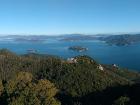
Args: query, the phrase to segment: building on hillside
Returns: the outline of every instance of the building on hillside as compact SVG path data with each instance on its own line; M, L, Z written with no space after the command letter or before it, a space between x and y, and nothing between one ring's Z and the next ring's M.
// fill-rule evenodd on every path
M69 63L77 63L77 59L75 58L68 58L67 61Z
M97 68L102 71L104 70L103 66L100 64L99 64Z
M118 66L116 64L112 64L112 66L118 68Z

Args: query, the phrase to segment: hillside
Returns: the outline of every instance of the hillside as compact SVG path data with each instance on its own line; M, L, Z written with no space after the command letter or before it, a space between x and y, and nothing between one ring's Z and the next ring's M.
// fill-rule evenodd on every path
M61 40L62 41L94 41L96 40L103 41L109 45L123 46L128 45L135 43L136 43L140 42L140 34L126 34L112 35L110 34L106 35L108 34L104 35L86 35L78 34L76 35L74 34L70 36L63 36Z
M100 64L93 59L87 56L79 56L72 58L68 60L62 59L58 57L47 55L35 54L17 55L3 48L0 52L0 96L0 104L5 105L34 105L36 102L36 105L61 105L59 104L66 105L111 105L115 102L115 105L121 105L119 100L121 97L122 101L121 102L129 101L129 103L136 102L137 100L130 95L130 90L134 91L134 88L140 86L135 84L139 81L140 75L138 72L134 72L120 68L117 68L111 65L106 65ZM136 96L133 94L134 97Z
M100 37L99 40L104 41L108 44L111 45L121 46L128 45L135 43L140 42L140 35L138 34L130 35L132 34L125 34L121 35L112 35L105 37Z

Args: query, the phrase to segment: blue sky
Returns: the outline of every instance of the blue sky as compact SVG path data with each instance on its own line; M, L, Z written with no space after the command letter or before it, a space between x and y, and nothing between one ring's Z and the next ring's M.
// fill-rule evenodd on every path
M52 34L50 35L59 34L68 34L75 33L90 34L107 33L111 33L140 32L140 0L0 0L0 34Z

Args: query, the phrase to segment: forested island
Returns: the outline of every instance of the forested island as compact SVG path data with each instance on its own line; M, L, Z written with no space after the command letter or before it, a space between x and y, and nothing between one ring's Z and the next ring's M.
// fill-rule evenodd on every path
M1 49L0 52L0 105L139 105L140 103L139 96L140 98L140 90L139 92L140 84L139 82L140 78L140 73L121 68L122 67L117 67L113 65L107 65L101 64L88 56L77 56L68 60L63 59L53 56L38 54L33 54L18 55L6 49ZM70 62L70 60L74 61L76 62Z
M80 52L87 51L88 49L88 48L80 46L73 46L69 47L69 50Z

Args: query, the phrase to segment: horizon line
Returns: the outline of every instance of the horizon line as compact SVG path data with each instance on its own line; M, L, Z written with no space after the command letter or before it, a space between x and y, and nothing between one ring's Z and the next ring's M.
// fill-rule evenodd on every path
M108 33L69 33L55 34L26 34L28 33L24 34L19 34L21 33L17 34L0 34L0 36L11 36L9 35L14 36L57 36L70 35L75 35L73 34L77 35L75 34L84 35L105 35L109 34L114 35L119 34L117 35L124 34L140 34L140 32L118 32L110 33L112 32Z

